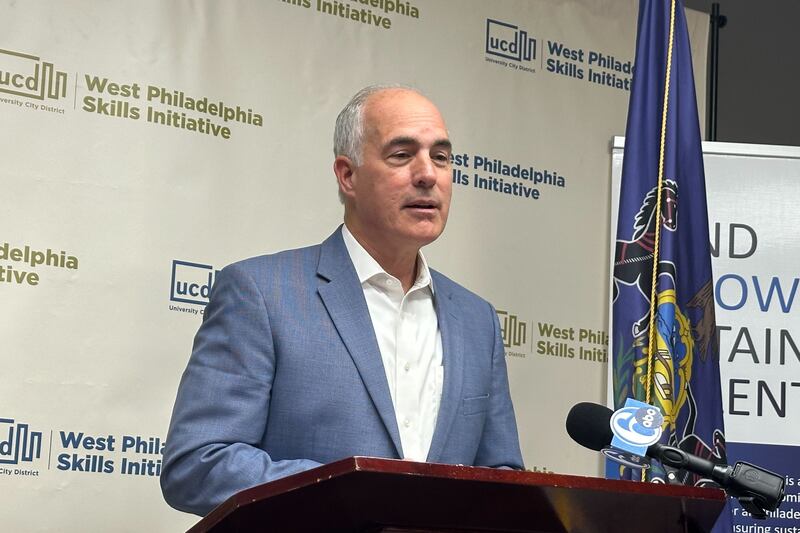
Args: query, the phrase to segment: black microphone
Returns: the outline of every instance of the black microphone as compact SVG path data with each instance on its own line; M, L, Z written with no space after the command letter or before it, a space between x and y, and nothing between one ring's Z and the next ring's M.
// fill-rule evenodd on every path
M588 402L583 402L575 405L571 408L566 420L566 429L572 439L583 446L596 451L600 451L611 444L613 433L610 426L610 420L613 413L608 407Z
M784 477L746 462L737 462L735 466L715 463L706 459L687 453L681 449L656 443L647 448L646 455L659 461L666 466L689 471L711 479L723 488L728 495L738 498L745 508L756 517L766 517L765 510L773 511L780 505L784 496L785 482ZM614 411L604 406L588 402L582 402L572 407L566 421L566 429L571 438L583 446L598 451L610 446L614 435L609 424Z

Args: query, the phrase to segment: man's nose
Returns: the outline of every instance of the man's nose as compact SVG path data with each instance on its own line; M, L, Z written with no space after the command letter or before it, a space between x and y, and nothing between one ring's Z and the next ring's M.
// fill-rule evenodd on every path
M435 184L436 180L435 164L434 163L428 154L418 154L418 155L414 162L412 170L412 179L415 186L419 187L430 188Z

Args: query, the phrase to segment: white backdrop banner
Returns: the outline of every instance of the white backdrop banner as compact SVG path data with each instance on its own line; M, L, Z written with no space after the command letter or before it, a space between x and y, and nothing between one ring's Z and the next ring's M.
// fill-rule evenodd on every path
M321 242L343 216L332 171L331 137L335 115L354 92L367 84L396 82L417 86L442 108L454 143L453 206L446 234L426 251L432 266L492 301L501 318L526 467L534 470L599 475L599 459L571 442L562 427L570 406L581 400L602 402L606 388L609 169L608 138L624 130L636 27L636 1L432 0L369 2L365 0L179 1L0 1L0 101L3 207L0 211L0 362L0 481L10 514L2 522L9 531L177 530L197 520L166 507L158 487L164 438L178 382L217 270L241 258ZM706 54L707 17L689 12L693 45L699 59ZM705 59L695 60L699 94L704 94Z

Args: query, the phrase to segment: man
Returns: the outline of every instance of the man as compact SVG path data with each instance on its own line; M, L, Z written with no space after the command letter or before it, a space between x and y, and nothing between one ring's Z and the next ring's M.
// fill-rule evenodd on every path
M345 208L344 224L321 245L254 258L227 266L218 276L179 391L167 439L161 483L166 500L176 508L202 515L240 490L356 454L445 463L521 468L522 464L498 321L494 309L486 302L428 267L419 249L441 235L447 219L451 193L451 147L443 119L433 103L415 91L403 88L369 87L357 93L336 120L334 169Z

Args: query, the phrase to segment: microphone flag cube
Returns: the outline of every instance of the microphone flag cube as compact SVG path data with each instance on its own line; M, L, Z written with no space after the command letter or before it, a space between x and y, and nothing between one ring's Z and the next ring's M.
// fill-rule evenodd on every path
M612 414L610 421L611 430L614 435L611 443L611 447L645 458L648 446L658 442L662 434L662 426L664 418L659 408L631 398L627 398L624 406Z

